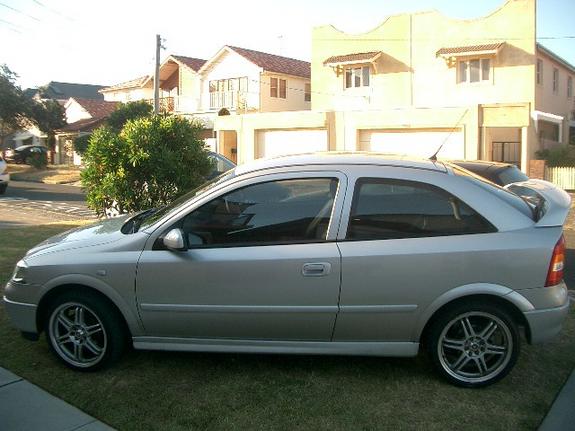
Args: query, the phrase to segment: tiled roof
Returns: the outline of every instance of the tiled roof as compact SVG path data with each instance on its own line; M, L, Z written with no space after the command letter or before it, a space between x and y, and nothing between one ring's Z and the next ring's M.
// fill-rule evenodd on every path
M370 61L375 57L381 54L381 51L373 51L375 52L356 53L344 55L334 56L330 57L324 61L324 65L329 64L344 63L353 62Z
M82 106L92 117L92 119L103 118L107 117L114 111L115 111L119 103L118 102L114 102L99 100L84 99L78 98L73 98L76 102Z
M105 86L99 85L68 83L52 81L45 86L38 88L34 94L39 93L41 98L44 99L67 100L71 97L77 97L87 99L103 99L103 95L98 92Z
M136 87L140 87L148 78L150 76L146 75L141 77L140 77L127 81L107 87L101 89L100 92L104 92L122 89L132 88Z
M183 63L187 66L193 70L197 72L206 62L207 60L183 56L175 55L171 55L171 58L172 57Z
M500 49L504 42L499 43L485 44L479 45L465 46L441 48L436 53L437 56L444 55L456 54L477 52L486 51L496 51Z
M93 130L103 124L106 119L104 116L100 118L93 118L80 120L76 122L67 125L58 130L58 132L68 133L75 132L88 132Z
M248 49L231 46L228 45L227 47L267 71L272 72L285 74L307 78L311 78L311 64L308 62L291 58L261 52Z

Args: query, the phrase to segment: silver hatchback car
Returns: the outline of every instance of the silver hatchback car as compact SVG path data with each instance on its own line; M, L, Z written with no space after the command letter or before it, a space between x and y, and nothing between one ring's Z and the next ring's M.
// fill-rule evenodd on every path
M570 305L563 278L564 246L562 227L570 206L570 196L546 182L523 182L521 188L539 196L530 202L450 163L375 155L334 153L293 156L259 161L235 168L165 207L105 221L58 235L32 248L18 264L5 290L4 302L14 325L32 340L45 330L51 350L67 365L78 370L96 370L118 359L129 339L137 349L223 352L415 356L424 345L440 373L454 384L469 387L485 386L502 378L513 368L520 350L520 328L529 343L546 342L560 331Z

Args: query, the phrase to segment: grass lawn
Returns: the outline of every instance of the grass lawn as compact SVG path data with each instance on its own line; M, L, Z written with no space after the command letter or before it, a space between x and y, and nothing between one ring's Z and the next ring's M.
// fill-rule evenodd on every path
M65 184L80 181L80 170L78 166L62 165L49 165L44 169L39 170L31 166L23 164L8 164L7 172L11 174L11 179L17 181L24 181L41 182L49 184Z
M494 386L478 390L458 389L438 379L425 355L410 359L259 355L208 354L131 351L113 368L97 373L78 373L65 368L50 354L44 337L36 343L23 340L9 324L4 309L0 306L0 366L7 368L119 430L262 429L365 430L386 429L465 430L528 430L537 428L575 364L575 307L570 313L565 330L555 342L538 346L524 344L520 360L511 375ZM48 236L67 228L61 225L22 229L0 230L0 282L4 283L10 276L13 266L26 249Z

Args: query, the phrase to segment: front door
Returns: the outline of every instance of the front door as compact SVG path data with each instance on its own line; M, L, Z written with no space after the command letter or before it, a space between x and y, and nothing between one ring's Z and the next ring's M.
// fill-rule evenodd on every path
M156 242L156 246L142 253L137 272L137 300L147 335L155 336L283 340L330 340L338 308L340 280L340 254L336 244L327 240L336 232L330 225L338 188L343 186L338 178L314 175L303 178L293 178L269 180L268 176L215 198L188 213L164 230L163 235L173 228L180 228L188 241L188 250L172 251L161 248L161 236Z

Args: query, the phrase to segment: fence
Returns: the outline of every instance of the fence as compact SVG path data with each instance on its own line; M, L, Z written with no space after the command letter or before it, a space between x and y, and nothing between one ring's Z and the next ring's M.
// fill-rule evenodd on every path
M575 190L575 167L545 167L545 180L549 181L560 187L565 190Z

